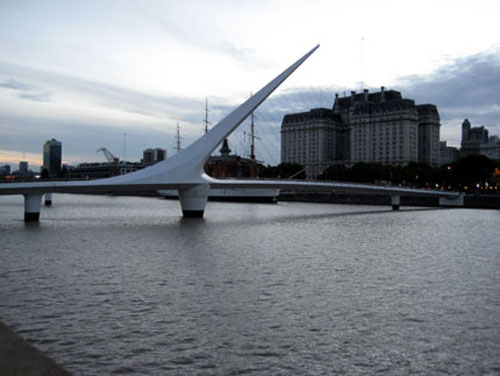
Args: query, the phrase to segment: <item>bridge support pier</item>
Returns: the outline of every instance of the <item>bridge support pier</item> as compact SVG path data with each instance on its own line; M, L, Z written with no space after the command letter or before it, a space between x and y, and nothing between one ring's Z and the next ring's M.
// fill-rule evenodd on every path
M32 194L24 194L25 203L25 207L24 222L38 222L39 220L41 204L43 194L39 193L34 193Z
M181 206L182 212L184 217L195 217L202 218L204 213L210 190L210 184L200 184L187 189L178 189L178 195Z
M45 206L51 206L52 204L52 193L46 193L44 196L44 202Z
M393 195L392 197L391 195L392 210L396 211L400 209L400 196L398 195Z

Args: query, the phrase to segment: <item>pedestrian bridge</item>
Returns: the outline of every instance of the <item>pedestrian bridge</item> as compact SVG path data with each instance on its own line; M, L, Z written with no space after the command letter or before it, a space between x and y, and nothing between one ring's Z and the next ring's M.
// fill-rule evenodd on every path
M318 49L319 45L308 52L222 120L207 133L182 151L167 159L154 165L126 175L88 181L49 181L0 184L0 195L23 194L25 199L25 221L39 221L42 196L54 193L79 193L138 192L177 189L183 215L187 217L203 217L209 193L211 188L272 188L314 191L337 191L359 193L371 193L391 195L394 210L399 208L399 201L401 195L439 197L440 204L450 206L463 206L463 197L457 193L349 183L276 180L220 180L212 178L204 173L203 166L210 155L221 142L239 125L284 81L307 59Z

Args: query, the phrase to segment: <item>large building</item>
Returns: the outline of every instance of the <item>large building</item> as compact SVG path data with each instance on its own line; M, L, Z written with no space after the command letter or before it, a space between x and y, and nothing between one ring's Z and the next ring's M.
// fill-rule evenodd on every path
M449 165L454 163L460 159L460 154L459 149L455 147L447 146L447 141L443 141L441 142L440 143L440 165Z
M469 120L466 118L462 124L462 135L460 155L462 158L471 155L484 155L491 159L500 159L500 140L498 136L489 136L489 132L484 126L478 127L472 127Z
M282 125L282 162L295 162L306 166L307 177L316 177L329 165L339 163L351 164L361 162L405 165L411 162L422 162L435 166L439 165L439 147L440 119L436 106L430 104L416 105L413 100L403 98L400 92L393 90L385 90L383 86L380 92L370 93L367 89L361 93L351 92L350 96L336 97L332 109L316 109L306 113L285 115Z
M50 139L52 140L47 140L43 146L43 169L48 171L48 177L59 177L61 173L62 157L62 143L54 139Z
M306 167L306 175L309 177L318 175L334 161L348 161L348 129L340 120L339 116L329 109L319 108L307 112L285 115L282 125L281 132L281 161L284 163L298 163Z

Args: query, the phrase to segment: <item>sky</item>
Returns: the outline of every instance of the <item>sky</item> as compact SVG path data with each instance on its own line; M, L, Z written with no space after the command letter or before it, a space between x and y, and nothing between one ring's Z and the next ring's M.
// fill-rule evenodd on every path
M166 147L168 156L175 154L177 123L180 130L181 146L185 147L204 133L205 101L208 101L208 118L212 126L302 55L319 43L321 47L256 111L257 157L266 164L280 163L280 124L285 113L332 106L335 95L363 90L395 89L418 104L435 103L441 116L441 139L459 147L462 121L467 117L474 126L485 125L493 135L500 134L500 2L496 0L461 1L431 0L410 1L262 0L119 0L84 1L56 0L0 0L0 164L10 164L16 170L20 160L28 161L32 170L38 170L42 160L42 146L45 140L55 138L63 144L63 162L69 164L106 160L95 151L103 146L122 159L139 161L145 148ZM244 122L229 140L231 149L244 156L249 154L248 122Z

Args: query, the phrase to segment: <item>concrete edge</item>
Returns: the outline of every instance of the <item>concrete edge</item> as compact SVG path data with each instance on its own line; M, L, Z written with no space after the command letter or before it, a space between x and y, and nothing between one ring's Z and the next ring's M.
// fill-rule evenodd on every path
M65 370L49 357L40 351L0 321L0 376L72 376L69 372Z

